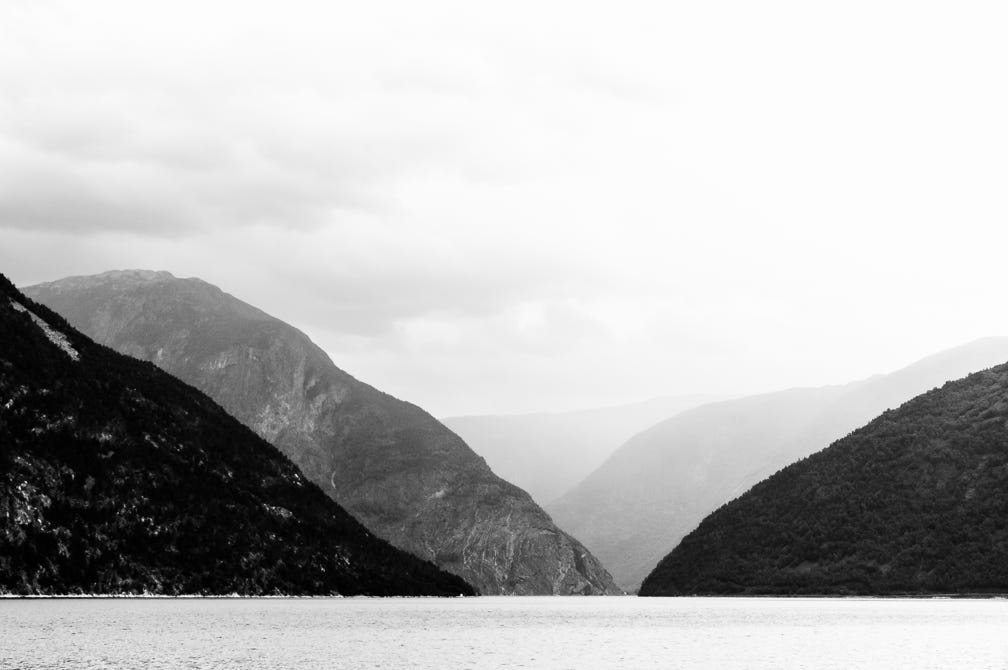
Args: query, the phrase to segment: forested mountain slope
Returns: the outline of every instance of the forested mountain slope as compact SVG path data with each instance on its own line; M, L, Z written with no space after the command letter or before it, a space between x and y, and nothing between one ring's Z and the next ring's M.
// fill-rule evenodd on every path
M783 467L826 446L890 408L947 381L1008 360L1008 337L982 339L929 357L895 372L848 384L816 388L800 388L705 405L669 419L632 438L577 487L547 508L557 523L579 537L604 562L622 586L633 589L673 547L709 513Z
M290 460L228 414L204 394L149 364L117 353L88 339L56 314L24 297L0 274L0 592L23 594L112 593L460 595L474 592L463 580L377 539L299 472Z
M930 391L884 414L823 450L784 469L709 516L670 553L643 582L640 595L725 594L903 594L1008 592L1008 365L1002 365Z

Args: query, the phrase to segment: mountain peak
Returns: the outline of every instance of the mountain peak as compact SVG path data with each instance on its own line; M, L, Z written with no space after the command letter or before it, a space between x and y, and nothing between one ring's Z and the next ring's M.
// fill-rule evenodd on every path
M138 285L169 281L179 279L169 272L140 269L124 269L122 270L113 270L94 275L88 275L72 276L56 281L37 284L34 288L43 288L60 291L69 291L107 283L115 283L129 285Z

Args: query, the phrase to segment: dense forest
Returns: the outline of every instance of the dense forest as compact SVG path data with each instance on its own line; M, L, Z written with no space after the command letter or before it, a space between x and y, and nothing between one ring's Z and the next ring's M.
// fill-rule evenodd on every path
M467 595L474 591L466 582L375 537L301 474L285 456L229 415L206 396L150 364L117 353L86 338L55 313L27 299L0 274L0 592L20 594L97 593Z
M822 451L790 465L710 515L658 564L642 585L640 595L733 594L967 594L1008 592L1008 363L946 384L891 410Z

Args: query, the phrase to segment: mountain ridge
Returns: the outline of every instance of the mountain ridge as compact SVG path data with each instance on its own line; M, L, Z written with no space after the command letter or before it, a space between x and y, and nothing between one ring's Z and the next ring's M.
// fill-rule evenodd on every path
M566 492L602 463L605 458L634 434L658 421L705 402L713 400L711 395L684 395L657 397L641 402L560 412L541 412L507 415L471 415L442 418L442 422L462 437L476 452L484 457L495 472L525 489L538 501L548 504Z
M807 388L797 388L722 401L687 410L634 436L573 490L546 508L557 522L574 533L609 567L618 583L632 590L674 546L709 513L786 465L823 448L885 410L946 381L1008 359L1008 337L984 338L934 354L893 372L845 384Z
M145 271L118 271L90 277L76 277L25 288L27 293L65 315L70 322L116 350L152 362L206 392L241 421L286 453L312 480L377 535L464 578L485 593L618 593L610 576L582 544L559 529L526 492L499 478L461 439L420 408L379 391L339 369L306 334L204 281Z
M1008 482L1008 363L942 385L891 409L827 447L788 466L712 513L655 567L642 584L640 595L809 594L835 595L1008 593L1008 500L1003 493Z
M472 595L474 590L462 580L375 537L301 474L290 460L228 414L204 394L149 363L124 356L89 339L56 314L26 297L0 274L0 511L0 591L22 595L88 593L351 595Z

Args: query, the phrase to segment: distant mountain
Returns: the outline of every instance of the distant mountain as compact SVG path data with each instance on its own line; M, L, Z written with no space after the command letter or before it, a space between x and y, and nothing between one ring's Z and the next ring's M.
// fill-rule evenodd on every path
M785 468L709 516L668 555L644 581L640 595L723 594L899 594L1008 592L1008 365L1001 365L918 396L819 452Z
M466 582L375 537L303 476L287 458L228 414L205 395L151 365L114 352L87 339L50 310L27 299L0 274L0 592L22 594L113 593L460 595L474 593Z
M595 469L617 448L633 435L684 410L714 400L711 396L693 395L662 397L634 404L566 412L507 415L463 416L442 419L443 423L459 435L477 453L485 458L494 472L529 492L540 503L551 502L577 484Z
M494 475L486 463L458 437L423 410L372 388L339 369L304 333L198 279L178 279L165 272L123 271L88 277L74 277L25 289L26 293L60 313L83 332L121 352L150 361L200 389L291 458L309 478L379 536L462 577L486 594L529 594L618 593L609 574L581 544L559 529L526 492Z
M576 535L611 569L618 584L633 590L654 565L709 513L784 466L821 449L886 410L948 380L1008 360L1008 338L989 338L940 353L893 373L845 385L816 388L801 388L706 405L683 413L633 437L576 488L547 507L556 522Z

